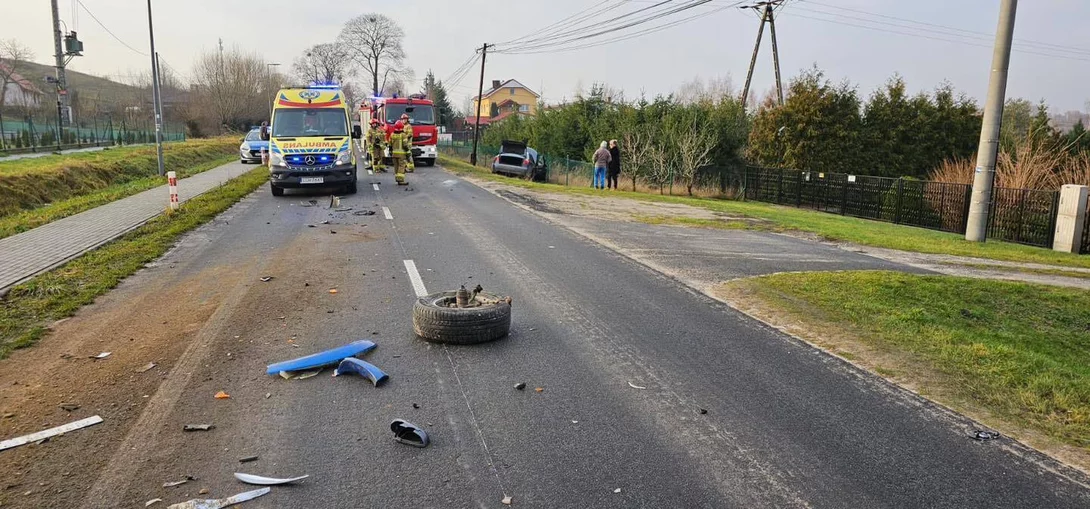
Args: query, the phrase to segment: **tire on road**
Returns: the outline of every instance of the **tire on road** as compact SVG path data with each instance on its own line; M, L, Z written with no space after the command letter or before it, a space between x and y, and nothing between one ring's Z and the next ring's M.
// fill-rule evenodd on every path
M413 327L416 334L424 340L430 342L465 345L482 343L496 340L508 335L511 321L511 306L508 299L487 293L480 293L477 298L495 302L477 307L463 308L446 307L446 303L454 301L456 292L439 292L418 299L413 308Z

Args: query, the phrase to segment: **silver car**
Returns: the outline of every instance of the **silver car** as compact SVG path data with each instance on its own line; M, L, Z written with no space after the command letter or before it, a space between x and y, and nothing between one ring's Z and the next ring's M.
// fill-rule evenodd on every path
M546 181L547 167L544 158L536 150L527 147L526 143L508 140L504 140L501 144L500 153L493 159L491 169L493 173L525 178L530 178L535 181Z

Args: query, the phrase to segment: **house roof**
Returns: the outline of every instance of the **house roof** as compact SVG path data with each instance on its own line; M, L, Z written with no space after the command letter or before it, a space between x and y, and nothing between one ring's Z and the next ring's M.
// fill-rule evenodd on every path
M11 66L3 62L0 62L0 69L2 69L4 74L10 73L9 81L17 84L22 90L35 94L42 94L42 91L38 89L35 85L18 73L11 72L12 70Z
M502 83L497 87L490 89L486 91L482 94L484 97L488 97L501 89L505 88L516 87L522 88L530 92L534 96L539 98L540 95L514 79L508 79Z

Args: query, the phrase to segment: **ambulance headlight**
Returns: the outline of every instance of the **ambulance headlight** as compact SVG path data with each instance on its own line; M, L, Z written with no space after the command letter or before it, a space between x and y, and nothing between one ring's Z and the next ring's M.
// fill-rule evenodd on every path
M270 162L270 166L277 166L284 167L286 166L284 162L282 154L273 152L269 154Z
M336 164L341 165L348 164L351 159L351 150L347 150L338 153L336 161Z

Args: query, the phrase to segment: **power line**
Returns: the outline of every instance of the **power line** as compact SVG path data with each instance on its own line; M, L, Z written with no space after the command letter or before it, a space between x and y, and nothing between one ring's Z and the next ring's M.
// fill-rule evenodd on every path
M612 6L602 7L613 0L605 0L601 2L581 11L575 13L542 28L537 31L526 34L518 38L496 44L501 45L512 44L519 41L522 41L532 36L536 36L540 37L555 31L564 23L572 20L578 16L586 14L583 18L573 22L576 25L582 24L593 16L604 13L625 3L633 0L621 0ZM595 12L587 14L590 10L595 10Z
M103 29L118 42L127 48L136 53L143 56L148 57L148 54L136 49L122 40L108 28L85 6L81 0L76 0L80 7L82 7L85 12Z
M598 21L588 18L573 27L569 27L562 31L527 40L506 50L534 49L551 45L557 45L571 42L575 40L583 39L600 34L618 30L633 26L631 22L623 21L627 18L645 11L650 11L672 2L674 0L663 0L649 6L625 13L603 21ZM670 7L654 12L650 12L643 18L637 20L649 21L671 9ZM579 35L590 30L598 30L599 32L580 37ZM582 25L590 21L594 21L593 25Z
M880 32L920 38L956 44L986 48L993 48L989 45L970 41L939 37L912 32L909 32L874 26L846 22L838 20L809 16L792 12L791 16L801 18ZM1016 48L1013 51L1021 53L1060 59L1090 62L1090 58L1082 58L1074 56L1064 55L1060 55L1027 49ZM957 34L944 34L948 37L957 37ZM912 27L899 26L902 28L909 30L915 29Z
M558 40L550 40L535 44L530 44L497 50L499 52L505 52L540 49L561 46L575 42L594 38L636 26L675 14L709 3L712 0L693 0L681 5L651 13L643 17L617 25L609 22L603 24L606 28L584 35L575 35L581 32L576 32L570 37L562 37ZM647 8L641 9L613 18L613 20L618 20L635 13L659 6L671 0L666 0Z
M973 34L983 40L990 41L994 39L994 33L976 31L955 27L893 16L844 7L809 0L805 3L828 8L851 12L864 15L941 29L950 32L944 35L955 35L959 37L968 37L963 34ZM1015 38L1014 42L1032 46L1039 46L1044 50L1058 50L1075 53L1090 55L1089 49L1019 38ZM900 25L895 25L904 28L924 30L919 28ZM865 20L878 23L876 20ZM835 15L830 13L822 13L829 15Z

